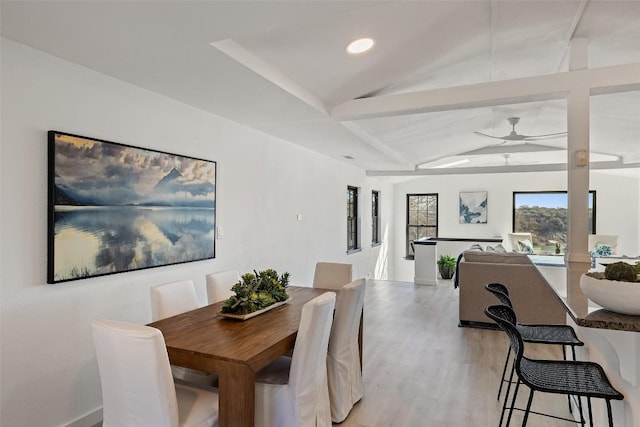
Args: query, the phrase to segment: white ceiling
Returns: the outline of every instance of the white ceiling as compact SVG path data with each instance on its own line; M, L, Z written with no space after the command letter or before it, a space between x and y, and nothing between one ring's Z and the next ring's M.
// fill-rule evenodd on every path
M507 117L519 116L518 133L532 135L567 131L567 101L562 99L424 113L381 114L357 120L336 119L335 109L353 100L568 72L570 39L588 39L588 68L640 63L640 0L618 1L575 0L441 1L102 1L98 0L62 1L1 1L0 10L2 36L333 157L349 161L373 174L388 171L414 171L422 163L442 164L458 159L471 159L465 166L478 167L508 165L554 162L552 153L521 155L510 141L494 154L454 156L502 142L472 134L476 131L505 136L511 129ZM629 92L591 96L591 151L619 156L626 162L640 162L640 89L633 86ZM348 56L343 49L348 41L363 35L374 37L377 46L368 55ZM566 138L539 143L566 149Z

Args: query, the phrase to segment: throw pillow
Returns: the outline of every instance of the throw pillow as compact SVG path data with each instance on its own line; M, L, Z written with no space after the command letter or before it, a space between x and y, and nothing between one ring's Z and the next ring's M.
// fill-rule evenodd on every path
M494 248L495 251L499 253L505 253L507 252L503 245L500 243L498 243Z
M485 250L486 252L497 253L498 251L493 247L489 245L488 244Z
M612 254L612 249L610 245L600 243L596 243L594 250L595 254L601 257L611 256Z
M518 240L519 250L524 253L529 254L534 254L532 243L527 239L524 240Z
M468 250L472 250L471 251L475 250L479 251L483 251L483 249L481 245L477 243L476 243L472 245L471 246Z

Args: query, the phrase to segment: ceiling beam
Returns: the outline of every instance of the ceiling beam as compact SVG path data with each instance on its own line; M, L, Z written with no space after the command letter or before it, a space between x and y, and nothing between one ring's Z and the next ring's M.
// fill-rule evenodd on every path
M411 170L415 169L415 165L408 160L398 152L387 145L383 143L372 135L368 133L354 122L343 122L342 125L355 136L384 155L389 157L401 165Z
M567 171L567 163L558 163L556 164L516 165L510 165L479 167L473 167L447 168L439 169L435 168L429 169L417 169L412 171L404 170L366 170L366 176L389 176L393 177L408 176L452 175L480 174L497 173L523 173L538 172L561 171ZM590 170L631 169L635 169L640 168L640 163L624 164L619 161L611 161L607 162L590 163Z
M345 102L334 107L331 111L331 118L343 121L412 114L494 106L565 98L573 90L589 89L591 94L614 93L640 89L640 63L591 69L571 71L561 73L439 89L358 99Z
M209 43L212 46L263 78L269 81L295 97L299 99L323 114L328 116L327 108L319 98L298 84L278 69L260 58L230 38Z

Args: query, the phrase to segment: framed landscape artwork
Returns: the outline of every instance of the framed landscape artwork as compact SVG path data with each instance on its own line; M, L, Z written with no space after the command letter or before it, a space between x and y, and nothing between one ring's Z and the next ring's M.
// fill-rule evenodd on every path
M216 162L157 151L50 130L48 136L49 169L48 174L48 283L55 283L135 270L215 258Z
M459 222L465 224L487 224L487 191L477 191L475 192L459 192Z

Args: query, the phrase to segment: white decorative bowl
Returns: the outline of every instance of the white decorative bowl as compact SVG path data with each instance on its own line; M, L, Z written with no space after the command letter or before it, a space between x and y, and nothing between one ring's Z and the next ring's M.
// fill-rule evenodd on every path
M583 292L587 297L597 304L610 311L630 315L640 315L640 283L614 281L602 278L602 279L583 274L580 279L580 285Z

